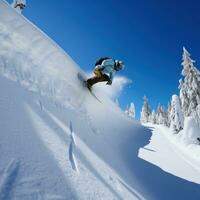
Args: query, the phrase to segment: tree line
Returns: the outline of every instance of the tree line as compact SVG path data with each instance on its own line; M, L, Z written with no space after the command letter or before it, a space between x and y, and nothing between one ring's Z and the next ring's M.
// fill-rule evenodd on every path
M153 124L161 124L171 128L174 133L179 133L184 127L186 119L190 117L198 124L198 127L200 127L200 72L194 65L195 61L191 59L189 52L183 46L182 64L183 68L181 73L182 77L179 81L179 95L172 95L171 99L168 104L167 109L164 108L164 106L158 105L157 110L151 110L149 104L148 99L145 95L144 99L140 119L142 123L147 123L149 122Z

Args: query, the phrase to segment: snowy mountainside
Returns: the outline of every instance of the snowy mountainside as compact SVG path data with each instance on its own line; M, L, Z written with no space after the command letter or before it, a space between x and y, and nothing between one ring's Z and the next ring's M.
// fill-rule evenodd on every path
M111 159L110 155L114 155L114 148L108 149L108 142L101 133L97 133L87 124L85 119L80 114L80 112L72 109L66 109L59 105L52 102L36 93L30 93L7 79L0 77L1 96L0 100L1 110L1 120L0 124L1 130L1 141L0 146L1 152L0 177L0 195L1 199L88 199L123 199L124 196L128 199L141 199L135 190L129 188L119 176L118 169L114 170L111 166L111 162L123 163L116 157ZM76 145L74 152L78 171L73 170L69 154L70 138L70 121L72 124ZM109 152L108 158L110 163L106 160L105 155Z
M98 102L82 85L77 78L78 73L85 75L73 60L59 47L41 31L25 18L17 13L5 1L0 1L0 38L1 42L0 53L0 72L2 76L0 80L2 93L1 100L1 151L2 151L0 168L1 172L0 192L2 199L36 199L40 198L51 199L143 199L137 191L145 191L136 184L131 167L126 163L129 159L125 160L124 152L129 152L130 145L124 149L124 143L127 138L133 137L135 133L140 133L144 128L139 124L127 118L109 98L103 97L103 103ZM72 124L76 143L70 153L71 136L70 129L70 124ZM72 152L76 160L77 171L72 169ZM137 147L134 154L137 154Z
M128 117L108 98L96 89L95 93L103 102L98 102L82 85L78 80L77 75L85 76L84 72L79 67L57 44L30 22L11 8L7 3L1 0L0 5L0 89L1 93L0 100L0 199L4 200L11 199L29 200L36 199L62 199L66 200L73 199L109 199L121 199L125 200L146 199L150 200L189 199L200 199L199 185L168 173L156 166L138 157L138 152L142 149L143 153L155 153L150 149L145 147L153 139L151 129L142 126Z
M59 99L63 102L69 102L72 104L77 102L81 95L78 83L72 86L72 83L77 82L75 74L79 71L81 71L69 56L49 38L35 26L31 24L28 20L21 16L11 8L3 2L1 2L1 24L0 28L1 32L1 38L2 46L0 54L1 58L1 71L9 77L23 83L32 90L38 91L43 94L51 95L53 97L57 98L61 97L66 99ZM66 94L63 94L64 90Z

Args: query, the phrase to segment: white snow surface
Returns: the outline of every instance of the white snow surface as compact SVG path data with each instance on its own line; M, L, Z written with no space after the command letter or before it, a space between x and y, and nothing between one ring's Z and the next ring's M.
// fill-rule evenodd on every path
M152 135L151 129L145 127L129 118L119 109L115 103L105 96L96 88L95 93L102 102L101 103L85 89L78 79L78 74L85 77L84 71L52 40L24 17L18 13L5 2L1 0L0 5L0 94L0 199L5 200L9 199L20 200L50 199L54 200L59 199L69 200L74 199L82 200L95 199L102 199L106 200L117 199L133 200L138 199L158 200L181 199L200 199L199 179L191 178L187 175L168 173L157 166L138 157L139 149L147 146ZM183 160L184 169L192 170ZM176 156L177 160L182 158Z
M139 153L139 157L157 166L162 170L170 174L161 177L160 184L159 188L161 189L160 193L163 193L162 188L167 187L169 191L173 189L176 190L176 195L169 198L170 199L191 199L195 200L200 198L198 190L200 189L199 185L200 183L200 161L199 157L200 153L200 146L192 144L188 145L187 143L183 142L181 134L174 134L171 129L163 125L154 125L149 123L144 125L148 127L152 130L152 135L149 144L140 149ZM184 180L190 181L190 184L185 182ZM154 184L158 181L155 179ZM182 194L178 192L182 190ZM163 197L159 199L166 199ZM173 177L169 175L173 175ZM187 192L184 191L187 190Z
M194 162L190 163L184 154L184 152L178 148L178 143L175 143L175 139L172 137L175 136L171 130L161 125L152 125L153 134L151 138L151 142L146 146L144 148L140 149L139 156L140 157L153 163L161 167L163 170L182 178L199 184L200 182L200 177L196 174L200 172L197 168L198 167L191 167L191 166ZM198 145L197 148L200 148Z

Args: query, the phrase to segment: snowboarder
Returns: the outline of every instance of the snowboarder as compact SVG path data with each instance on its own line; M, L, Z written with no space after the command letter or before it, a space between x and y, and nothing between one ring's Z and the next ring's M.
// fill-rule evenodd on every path
M24 8L25 8L26 4L26 0L13 0L12 6L15 10L16 9L17 12L21 13Z
M106 57L105 58L101 58L96 61L95 66L94 72L94 76L88 79L87 82L87 86L90 91L92 87L95 83L107 81L106 85L111 85L112 83L113 78L116 71L122 70L124 67L124 65L122 61L116 60Z

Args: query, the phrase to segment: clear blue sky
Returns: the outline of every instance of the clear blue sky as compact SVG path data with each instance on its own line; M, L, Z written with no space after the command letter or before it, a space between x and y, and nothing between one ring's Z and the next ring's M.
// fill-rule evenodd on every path
M152 108L156 108L158 103L166 105L172 94L178 93L178 81L181 77L181 69L182 47L185 46L192 55L192 58L197 61L196 65L199 70L200 63L200 2L197 0L123 0L31 0L27 0L27 7L24 12L24 15L50 36L54 40L86 71L91 70L93 64L98 57L105 56L110 56L124 60L126 67L122 74L133 80L132 88L127 87L123 92L119 102L122 108L125 108L127 103L133 101L136 107L137 117L138 119L141 109L143 96L147 95Z

